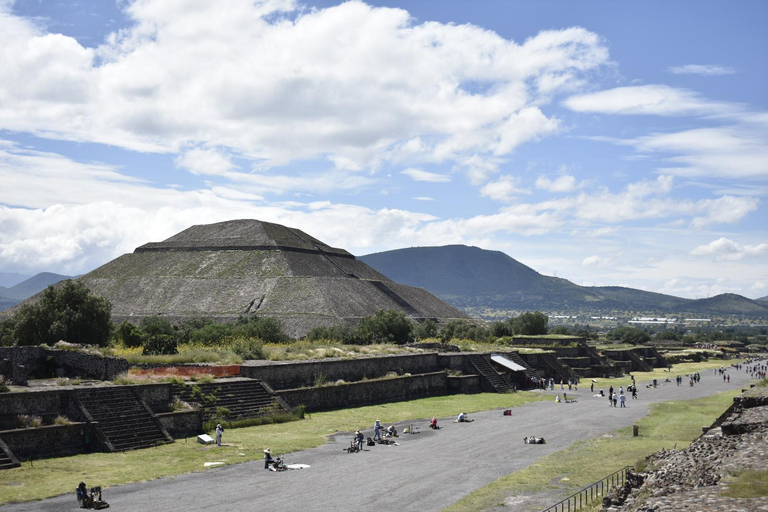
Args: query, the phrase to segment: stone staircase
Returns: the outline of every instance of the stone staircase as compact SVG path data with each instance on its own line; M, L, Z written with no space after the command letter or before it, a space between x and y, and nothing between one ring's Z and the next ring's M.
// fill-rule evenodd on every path
M541 379L538 373L527 364L520 356L517 352L505 352L504 355L511 360L517 364L525 368L526 377L532 381L537 381Z
M162 426L158 419L144 403L130 386L118 386L78 390L76 395L88 419L96 428L108 450L116 452L150 447L173 442L172 438Z
M514 388L507 382L493 369L485 355L468 355L467 358L470 364L472 365L479 375L483 376L486 380L496 392L501 393L514 391Z
M567 383L569 379L574 382L578 382L580 380L574 371L569 367L561 364L557 357L551 354L541 354L541 358L550 369L555 376L555 382L559 376L562 381Z
M11 451L7 445L0 439L0 470L7 469L11 469L17 467L21 465L19 461Z
M644 360L640 357L632 350L627 350L626 353L629 358L629 360L633 362L637 369L632 371L637 371L650 372L654 369Z
M203 409L205 418L209 419L217 416L217 408L224 408L228 410L227 419L236 419L251 418L272 412L276 406L281 410L285 409L265 387L261 380L239 380L229 382L221 381L209 383L182 385L174 385L173 394L183 401L197 404Z

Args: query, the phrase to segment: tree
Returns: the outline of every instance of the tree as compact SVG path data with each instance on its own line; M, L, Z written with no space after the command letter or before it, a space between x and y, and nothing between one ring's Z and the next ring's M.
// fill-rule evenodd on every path
M15 329L15 322L12 318L7 320L0 322L0 346L13 346L15 341L14 333Z
M306 339L310 341L318 341L327 340L338 341L344 344L352 344L356 342L355 333L349 326L345 324L329 326L319 326L312 329L306 334Z
M456 319L449 322L441 329L439 335L444 342L450 341L452 339L467 339L475 341L485 341L488 336L488 330L483 327L469 321Z
M622 326L610 330L605 336L610 340L619 340L624 343L635 345L645 343L651 339L650 335L643 330L627 326Z
M421 324L416 324L413 330L413 334L415 338L420 340L437 337L438 331L436 323L431 319L425 319Z
M490 331L491 335L497 338L511 336L514 334L513 327L511 323L506 321L496 321L491 324Z
M355 330L356 336L361 343L386 343L405 344L413 341L413 326L410 320L406 318L404 312L393 310L379 310L375 315L362 318Z
M139 326L145 337L145 338L156 335L160 335L175 336L175 331L173 326L168 319L158 316L150 316L142 318Z
M144 335L141 329L128 321L124 321L117 329L115 335L116 338L121 340L126 347L139 347L143 345Z
M80 281L68 280L60 285L48 287L37 302L22 306L15 318L14 335L18 345L36 345L42 343L52 345L60 340L72 343L105 346L109 340L110 328L111 304L105 299L97 297Z
M519 316L512 320L512 323L515 333L519 335L545 335L548 331L548 316L541 312L526 312L519 315Z
M253 317L249 319L242 318L237 321L231 332L231 336L236 337L240 336L249 339L259 339L267 343L286 343L292 340L284 331L282 323L277 319L270 317Z

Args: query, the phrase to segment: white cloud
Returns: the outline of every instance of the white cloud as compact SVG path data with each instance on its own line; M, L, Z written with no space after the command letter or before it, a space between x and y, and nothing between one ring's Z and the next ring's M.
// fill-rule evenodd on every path
M686 131L662 134L654 134L620 142L622 144L634 145L641 152L671 154L667 161L672 163L662 167L660 172L689 177L735 178L768 178L768 131L754 127L740 126L692 129Z
M670 67L668 71L674 74L694 74L706 76L727 75L737 73L733 68L716 65L704 65L690 64L688 65Z
M569 192L575 190L577 186L576 177L569 175L564 175L552 180L551 180L541 175L536 181L536 187L545 190L552 192Z
M517 184L519 180L515 177L510 175L504 175L494 182L490 182L483 186L480 190L481 195L497 201L508 201L521 194L531 194L530 190L518 187Z
M450 176L421 170L413 168L409 168L400 172L410 177L415 181L439 183L446 182L450 182L451 180Z
M742 245L728 238L722 237L707 244L699 246L691 250L690 254L696 256L714 256L717 261L734 261L749 258L768 256L768 243L764 243L755 245Z
M232 170L234 166L228 156L214 149L208 149L194 148L180 155L175 161L178 167L187 169L194 174L201 175L225 175L228 171Z
M480 27L429 22L418 24L404 9L376 8L354 1L322 9L303 9L288 1L223 0L219 2L138 0L125 8L132 23L95 50L82 47L74 38L48 32L6 11L0 12L0 129L59 139L104 143L133 150L177 153L187 148L214 148L225 159L250 159L266 167L314 158L329 158L340 172L379 168L384 161L405 158L462 162L478 154L483 158L508 154L520 144L554 133L559 121L546 116L538 107L554 95L580 87L586 74L608 62L608 51L597 35L581 28L545 31L519 44ZM189 161L193 149L179 159L192 172L222 172L228 165L221 160L205 168ZM488 84L478 92L467 84Z
M712 115L729 114L742 110L737 106L732 104L716 102L700 97L697 93L684 89L675 88L663 85L643 85L616 88L593 93L570 96L562 104L575 112L632 115L651 115L668 116L691 115Z
M428 202L435 201L435 199L430 197L422 196L418 196L420 197L413 197L414 200Z
M593 255L586 258L582 261L582 266L591 266L604 267L610 263L611 259L598 256L599 255Z

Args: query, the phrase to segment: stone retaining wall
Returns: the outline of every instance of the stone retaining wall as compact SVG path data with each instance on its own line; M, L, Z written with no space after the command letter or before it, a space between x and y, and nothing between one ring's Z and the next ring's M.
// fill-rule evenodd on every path
M443 371L419 375L415 375L363 382L347 383L316 388L307 388L283 390L276 391L277 395L282 398L292 407L303 405L311 412L406 400L434 396L444 395L448 393L448 382L447 373Z
M277 390L293 389L303 386L313 386L318 375L323 375L329 381L343 380L348 381L359 381L365 378L375 378L384 376L390 372L418 374L441 370L438 353L383 356L364 359L325 360L304 362L291 362L262 365L241 365L240 376L264 380L273 388Z
M15 368L23 367L25 378L62 376L92 378L102 380L112 380L120 374L128 371L128 362L121 358L103 356L99 354L91 354L75 350L61 350L45 347L35 346L33 347L0 347L0 359L8 359Z
M20 460L46 458L78 454L87 451L86 439L92 450L97 451L95 436L86 423L74 423L70 425L54 425L35 428L19 429L0 431L0 437Z
M57 390L23 393L6 393L0 394L0 428L10 429L16 427L18 415L41 416L45 422L52 422L57 415L64 415L71 420L80 421L84 420L79 411L70 398L71 390L61 389Z
M199 410L192 410L190 411L180 411L161 413L156 414L162 425L174 439L196 436L202 433L203 415L203 411Z

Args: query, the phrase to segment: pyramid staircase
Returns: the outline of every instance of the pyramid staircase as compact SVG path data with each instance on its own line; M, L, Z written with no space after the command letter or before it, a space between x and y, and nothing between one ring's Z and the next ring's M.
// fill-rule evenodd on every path
M76 396L79 401L88 421L96 427L97 433L109 451L117 452L151 447L173 442L172 438L162 426L158 419L130 386L94 388L85 390L78 390Z
M503 354L509 359L519 365L525 368L526 377L532 381L537 381L541 379L538 373L533 369L521 358L517 352L507 352Z
M561 363L555 355L551 354L541 354L541 358L546 366L548 366L555 376L556 381L558 376L562 381L567 382L571 380L574 382L578 382L579 378L571 368Z
M502 378L490 364L486 356L482 355L468 355L467 358L470 364L472 365L479 375L483 376L487 382L491 385L496 392L503 393L514 391L514 388L506 381Z
M0 470L6 469L10 469L21 466L20 462L11 451L7 445L0 439Z
M381 281L371 280L369 282L387 296L401 308L402 308L409 317L420 317L420 313L412 305Z
M275 398L260 380L236 380L238 381L205 383L185 385L174 385L173 394L183 401L198 404L203 410L205 419L216 417L218 408L226 408L229 412L226 418L235 419L252 418L272 412L278 407L284 410L288 408Z
M654 369L645 361L640 357L632 350L625 351L630 361L631 360L636 366L637 370L635 371L650 372Z

